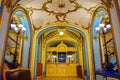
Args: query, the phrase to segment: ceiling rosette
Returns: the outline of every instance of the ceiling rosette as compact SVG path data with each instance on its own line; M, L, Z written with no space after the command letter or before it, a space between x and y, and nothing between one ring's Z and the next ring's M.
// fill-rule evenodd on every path
M78 8L77 2L76 4L74 0L51 0L47 2L44 4L45 8L44 6L45 11L56 14L57 15L64 15L70 12L76 11Z

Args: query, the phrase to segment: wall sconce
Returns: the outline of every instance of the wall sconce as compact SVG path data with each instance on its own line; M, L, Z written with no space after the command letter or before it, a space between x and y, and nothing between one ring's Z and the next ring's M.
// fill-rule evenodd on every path
M16 33L17 34L16 39L15 51L13 55L14 57L13 56L13 61L12 68L17 68L18 67L18 63L16 62L17 54L17 50L18 46L17 48L18 39L18 35L22 32L23 32L23 35L26 30L26 28L22 25L24 24L11 24L11 29L13 29Z

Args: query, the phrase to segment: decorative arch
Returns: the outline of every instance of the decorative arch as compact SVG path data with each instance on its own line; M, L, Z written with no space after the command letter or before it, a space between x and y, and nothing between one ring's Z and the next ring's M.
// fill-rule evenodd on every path
M103 56L99 53L101 53L100 50L100 46L97 32L96 32L95 28L99 26L99 24L103 21L105 16L108 15L107 10L104 6L99 6L94 12L92 19L92 24L90 30L91 41L93 49L92 52L93 52L94 60L95 61L93 61L95 66L95 70L101 70L102 66L102 60L101 56Z
M88 79L93 80L94 78L93 68L92 61L91 47L90 44L91 46L90 41L90 37L87 31L87 30L84 29L78 26L70 24L69 23L67 27L66 25L66 29L68 29L76 31L83 35L83 36L85 39L85 44L86 42L85 46L86 46L88 50L86 51L87 53L86 52L87 56L86 55L87 59L87 64L88 64L87 68L88 72L87 70ZM33 46L32 53L33 53L32 56L32 60L31 64L35 64L33 65L31 65L31 71L33 71L32 74L33 72L32 77L36 76L36 72L37 62L37 56L39 56L39 54L37 54L38 47L37 49L38 43L37 45L38 41L38 37L44 33L45 32L50 30L57 29L57 26L51 24L39 30L37 30L33 36L34 41L33 39L34 44L31 46ZM90 73L91 72L93 73Z
M30 52L31 48L32 34L32 29L30 19L26 11L23 7L16 7L13 11L11 15L11 20L10 24L14 22L15 23L21 24L19 23L23 24L26 29L26 32L20 34L19 36L22 36L17 39L19 39L18 43L21 45L22 45L20 49L17 51L19 51L18 64L19 62L22 66L23 67L25 68L30 67L30 54L31 50ZM9 29L7 39L9 38L9 34L12 30L10 26L9 25ZM15 41L16 38L13 38L15 39L11 39ZM16 37L16 35L14 35L12 36ZM5 54L5 58L6 60L6 56ZM7 49L7 44L6 47ZM14 31L13 33L15 33ZM8 42L7 43L8 45ZM14 53L14 50L13 51ZM27 56L29 57L26 57Z
M77 42L79 42L79 38L78 35L76 35L77 34L71 31L69 31L69 30L65 31L66 34L65 34L67 36L68 35L68 36L71 36L72 37L71 40L69 38L66 37L66 38L64 38L64 40L72 42L73 41L73 42L76 42L77 44L80 44L80 43L77 43ZM60 37L55 37L55 36L59 35L57 30L52 32L52 33L48 34L44 42L46 43L44 44L46 46L48 44L48 42L51 42L51 39L50 38L52 38L52 41L53 41L53 38L52 37L54 36L55 37L54 39L57 41L60 41L61 39ZM58 38L56 39L56 38ZM77 39L75 40L75 39Z
M106 58L105 54L105 50L104 46L106 43L107 49L107 53L109 56L108 55L109 59L109 62L112 63L110 64L114 66L114 71L117 70L117 66L116 62L117 64L116 56L114 50L114 43L113 39L112 32L110 31L104 34L105 37L103 38L106 40L102 40L103 37L99 34L98 35L97 31L94 29L100 25L98 24L104 23L106 26L109 22L110 25L110 19L109 21L110 16L107 10L107 9L102 6L103 7L99 7L95 10L97 11L95 12L93 17L91 31L90 30L91 36L91 40L93 48L94 61L96 62L94 62L95 66L95 72L99 72L104 70L104 66ZM108 43L109 40L109 45ZM105 41L107 42L104 42Z

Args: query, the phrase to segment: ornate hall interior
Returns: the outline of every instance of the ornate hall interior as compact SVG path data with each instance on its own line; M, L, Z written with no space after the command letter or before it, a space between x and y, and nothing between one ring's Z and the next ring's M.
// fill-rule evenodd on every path
M0 80L120 80L120 0L0 0Z

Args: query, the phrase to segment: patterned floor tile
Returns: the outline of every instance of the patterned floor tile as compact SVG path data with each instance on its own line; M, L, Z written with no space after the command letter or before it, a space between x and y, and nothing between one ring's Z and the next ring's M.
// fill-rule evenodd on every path
M40 76L42 77L37 77L37 80L84 80L77 77L48 77Z

